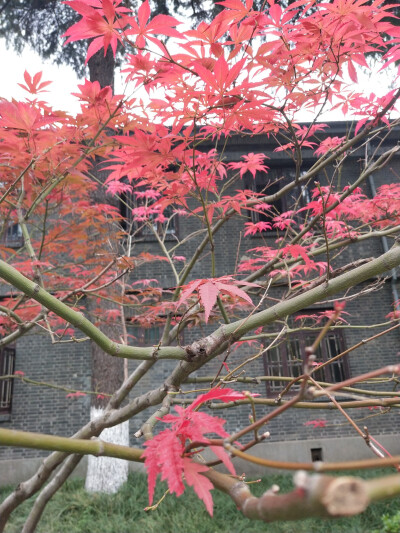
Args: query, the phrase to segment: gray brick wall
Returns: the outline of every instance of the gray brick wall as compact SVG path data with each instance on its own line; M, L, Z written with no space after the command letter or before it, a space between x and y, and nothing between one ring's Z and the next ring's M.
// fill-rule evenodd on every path
M81 426L89 420L90 397L86 396L75 398L67 398L67 392L46 386L27 384L16 378L14 386L11 417L4 415L0 420L0 427L65 436L73 435ZM52 345L49 337L45 334L37 331L18 340L16 348L16 356L15 369L23 372L27 378L37 381L78 390L90 390L91 380L91 364L89 347L88 343L69 343ZM33 457L48 454L32 449L10 448L0 447L0 460Z
M66 398L66 392L42 386L27 385L16 379L11 417L0 419L0 426L61 435L71 435L89 419L90 397ZM23 371L29 378L78 389L90 389L90 347L88 343L51 345L50 339L42 332L37 331L18 340L16 350L16 370ZM354 431L337 411L314 411L293 409L268 424L272 440L294 440L354 435ZM346 346L350 347L382 329L369 329L365 326L383 322L392 308L393 300L390 283L386 281L377 292L367 293L347 303L346 311L350 314L349 321L353 327L343 329ZM216 277L234 272L238 259L242 258L248 248L272 243L276 236L250 237L237 238L243 230L243 220L235 216L215 236L216 262L217 266ZM385 365L398 362L400 330L396 330L380 339L361 347L349 356L350 375L354 376ZM397 432L399 410L394 409L385 411L364 409L352 410L350 414L363 425L367 424L372 434L392 434ZM231 139L225 154L226 161L234 161L247 152L263 152L271 156L270 166L283 165L282 154L272 153L271 142L263 138ZM334 266L346 264L361 257L376 256L383 251L380 239L369 239L347 249L334 260ZM176 364L170 361L163 361L156 364L131 393L131 399L157 386L165 380ZM163 288L174 287L175 280L166 263L158 262L143 265L134 271L136 278L157 278ZM233 432L248 424L250 409L247 405L242 407L214 413L227 419L227 430ZM360 158L364 155L361 151L352 155L345 164L342 176L342 185L352 183L360 171ZM207 249L194 268L190 279L205 278L211 275L210 257ZM393 181L393 173L400 173L400 158L394 158L391 162L392 171L380 170L374 176L376 186ZM40 451L0 448L0 460L39 456ZM179 237L183 238L196 230L203 229L195 217L179 219ZM228 357L232 367L254 353L254 349L243 346ZM156 241L146 240L135 243L134 255L146 250L159 255L160 251ZM215 324L201 329L188 329L184 335L184 342L189 343L214 329ZM245 368L245 376L251 377L264 375L264 366L262 357ZM154 410L148 409L131 421L130 429L132 436ZM176 253L190 258L199 243L199 237L186 243ZM223 358L222 354L204 368L197 375L211 375L219 369ZM236 384L239 390L247 389L265 395L265 384L254 386ZM326 419L326 426L314 429L304 423L315 418ZM273 408L266 406L257 406L258 416L262 416ZM270 294L278 299L283 288L277 288ZM305 164L310 163L312 154L305 152ZM395 132L386 141L388 146L395 141ZM243 181L238 181L231 189L244 186ZM331 135L340 135L340 124L337 131L330 131ZM139 363L130 361L129 366L131 370ZM176 243L172 240L167 242L167 248L171 247ZM364 187L365 192L370 193L368 182ZM186 385L189 390L197 385ZM132 437L132 443L137 444L136 438Z

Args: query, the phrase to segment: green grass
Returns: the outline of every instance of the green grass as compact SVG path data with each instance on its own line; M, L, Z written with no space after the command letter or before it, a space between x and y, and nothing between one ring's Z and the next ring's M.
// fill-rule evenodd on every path
M381 516L385 513L391 515L398 511L399 499L390 500L370 506L362 515L346 519L330 520L310 519L295 523L293 522L267 523L251 521L243 517L228 497L214 490L214 518L209 517L202 504L190 489L179 499L168 494L156 511L144 512L147 502L147 485L144 475L135 474L130 476L128 481L118 494L110 496L86 493L80 480L71 481L65 484L48 505L37 530L43 533L161 533L256 533L265 531L269 533L325 533L370 533L375 529L379 531L382 525ZM275 475L263 479L261 483L253 484L252 490L255 495L259 495L274 483L278 484L283 492L292 490L291 475ZM31 505L29 500L15 511L6 529L6 533L19 533ZM362 472L361 477L383 475L389 471ZM0 502L10 493L11 488L2 488L0 492ZM162 496L165 486L160 484L157 489L155 501Z

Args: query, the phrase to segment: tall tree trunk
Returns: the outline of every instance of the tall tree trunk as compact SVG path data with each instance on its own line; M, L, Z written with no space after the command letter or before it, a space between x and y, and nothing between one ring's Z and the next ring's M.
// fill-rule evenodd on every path
M128 462L124 460L89 456L85 488L90 492L98 492L115 493L127 479L128 473ZM92 358L92 390L111 394L122 384L124 376L124 360L120 358L112 358L102 350L93 342L91 346ZM101 87L110 86L113 90L114 80L114 70L115 64L111 49L109 47L105 57L102 49L89 60L90 81L99 81ZM129 422L127 421L122 424L105 430L100 434L100 439L118 444L129 445ZM93 395L92 399L91 412L91 421L101 415L108 399ZM115 324L105 324L100 321L100 326L105 334L116 340L121 338L122 330ZM89 303L89 311L93 312L95 307L101 309L103 317L107 316L106 311L115 307L112 303L102 299L99 303ZM93 202L109 203L110 199L105 197L104 189L98 188L92 198ZM92 171L102 183L108 175L99 169L102 161L98 161Z
M104 457L89 456L85 487L88 492L98 492L113 493L117 492L121 485L127 481L129 461ZM123 359L111 357L92 342L92 390L112 394L122 384L124 372ZM104 430L98 438L108 442L129 446L129 422L127 421L116 426ZM101 416L107 403L107 397L105 398L94 395L92 402L90 413L91 420ZM114 325L102 325L101 330L111 338L118 339L119 328ZM102 304L101 308L104 312L112 307Z
M103 48L90 58L88 63L89 71L89 78L91 82L98 81L102 87L110 86L114 92L114 78L115 62L111 48L112 47L108 47L105 57Z

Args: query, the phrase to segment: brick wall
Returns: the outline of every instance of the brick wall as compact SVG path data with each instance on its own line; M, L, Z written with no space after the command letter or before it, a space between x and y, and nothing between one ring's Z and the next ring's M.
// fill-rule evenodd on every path
M0 427L65 436L73 435L81 426L89 420L89 412L90 400L88 396L84 396L76 398L66 398L68 392L45 386L27 384L16 378L14 385L11 416L4 415L0 420ZM77 390L90 390L91 384L91 367L89 343L69 343L52 345L49 337L45 334L38 332L27 335L18 340L16 348L16 357L15 370L24 372L25 376L34 380ZM48 452L40 452L32 449L8 448L0 447L0 460L42 456L46 456Z
M0 426L61 435L71 435L89 419L90 397L66 398L67 392L40 386L27 385L16 379L11 416L0 418ZM48 336L38 330L18 340L16 351L16 370L22 371L30 378L76 389L90 389L90 347L88 343L72 343L52 345ZM268 425L272 440L288 440L311 439L317 437L352 436L354 431L337 411L315 411L292 409ZM350 315L349 320L353 327L343 329L346 346L349 347L384 329L367 329L368 325L385 322L385 317L392 309L393 298L390 282L385 281L378 292L367 293L348 303L346 310ZM216 277L234 272L237 263L249 248L273 242L276 237L268 234L262 237L238 237L243 230L243 220L237 217L232 219L215 235L216 265ZM388 364L397 363L400 332L396 330L382 338L360 348L349 356L350 375L356 375ZM398 430L398 408L384 413L379 410L360 409L349 412L362 425L367 424L372 434L391 434ZM225 153L226 161L237 161L242 154L261 151L271 156L270 166L280 167L283 155L272 152L271 142L263 138L245 138L231 140ZM383 251L381 239L370 239L351 247L334 260L334 266L348 263L362 257L376 256ZM131 393L132 398L157 386L165 380L176 364L171 361L159 361L148 373ZM173 287L176 281L165 262L145 264L134 271L136 278L158 278L163 288ZM215 413L227 419L228 431L236 431L248 423L250 410L248 406ZM342 174L342 185L352 183L360 171L360 158L364 156L361 151L348 158ZM205 278L211 276L210 257L207 250L196 264L190 279ZM394 158L391 163L392 172L385 168L374 175L375 186L393 181L393 173L400 173L400 158ZM0 460L39 456L40 451L0 448ZM179 219L179 235L181 239L196 230L204 230L195 217ZM254 347L242 347L229 356L229 363L232 367L254 353ZM134 255L146 250L159 255L160 251L156 241L149 239L135 243ZM263 357L244 368L246 377L262 376L264 372ZM184 341L187 344L213 330L215 323L201 331L194 329L185 330ZM190 258L199 243L200 236L187 242L176 254ZM154 410L149 408L130 422L130 429L132 436ZM213 375L220 367L224 355L220 355L206 367L199 371L197 375ZM304 423L315 418L327 420L325 427L314 429ZM265 383L254 387L238 384L237 388L265 394ZM262 416L272 408L260 405L257 409L258 416ZM278 299L285 288L275 288L270 294ZM305 164L312 163L311 152L305 152ZM343 125L339 125L329 134L338 135ZM232 188L233 190L245 185L239 180ZM139 363L130 360L129 366L131 370ZM168 248L175 244L174 239L166 242ZM364 187L365 192L370 193L368 182ZM386 142L393 143L393 138L389 137ZM136 438L132 437L132 443L137 444ZM187 385L192 390L197 385ZM322 185L327 177L321 177Z

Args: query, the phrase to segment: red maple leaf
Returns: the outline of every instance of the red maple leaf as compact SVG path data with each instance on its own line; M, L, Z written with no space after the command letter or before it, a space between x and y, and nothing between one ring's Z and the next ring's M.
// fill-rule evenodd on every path
M261 153L258 154L250 153L249 154L242 156L243 162L233 162L228 164L229 168L234 169L240 169L240 176L242 177L246 172L250 172L255 179L256 170L257 171L267 172L268 167L263 164L264 160L268 157L265 154Z
M101 88L100 84L97 80L93 82L85 79L84 84L78 86L80 93L72 93L72 95L78 97L82 101L87 103L88 105L93 106L103 105L110 106L112 99L112 92L111 87L107 86L103 88Z
M245 236L250 235L254 235L259 232L261 233L267 230L271 230L272 228L271 224L267 222L263 221L261 221L256 223L248 222L244 224L247 228L244 234Z
M33 77L25 70L24 74L24 78L26 85L18 83L19 86L32 94L37 94L41 92L48 92L43 89L52 83L51 81L41 82L42 72L36 73Z
M213 389L206 393L199 396L188 406L187 410L193 410L198 407L202 404L209 401L214 400L219 400L225 403L246 398L244 394L239 392L232 389L223 389L219 388L217 389ZM251 396L259 396L257 394Z
M162 422L170 424L170 428L163 431L145 443L146 449L143 454L148 475L148 488L150 505L152 504L157 477L161 474L161 479L167 481L170 492L180 496L184 491L184 479L188 485L193 486L196 493L203 501L208 511L212 516L213 506L210 491L213 487L209 480L200 474L209 468L192 460L193 451L185 455L185 449L188 442L199 441L207 443L208 439L204 435L213 433L225 438L229 436L223 428L225 420L194 410L207 401L213 400L230 401L246 399L247 396L231 389L222 389L218 388L201 395L190 404L187 408L175 407L176 414L168 414L161 419ZM222 447L212 446L210 448L225 465L233 475L235 471L228 455Z
M123 18L119 17L119 14L130 12L129 8L121 7L117 7L123 0L65 0L63 3L67 4L81 15L82 19L68 29L62 36L68 38L64 44L79 40L93 38L88 48L86 62L98 51L104 47L104 57L109 46L111 46L115 58L117 42L122 42L121 33L126 25L126 23Z
M210 492L213 488L213 484L205 477L200 474L208 470L206 466L195 462L187 458L183 458L184 475L186 483L193 488L198 497L203 501L207 510L212 517L213 513L213 501Z
M207 323L211 311L217 300L218 295L221 293L225 293L231 296L240 298L246 300L249 304L253 305L251 298L241 289L236 285L256 286L253 284L239 281L230 276L227 276L219 278L201 279L190 282L182 292L181 297L179 301L179 305L184 304L193 292L197 291L200 300L204 307L205 315L205 322Z
M292 245L288 245L282 248L281 251L283 256L291 255L296 260L299 256L304 260L305 264L308 269L312 269L314 265L314 261L310 259L306 252L306 250L303 246L296 244Z
M77 392L67 394L66 397L67 398L78 398L76 397L86 396L86 393L79 391L75 391Z
M0 102L0 115L2 128L8 128L14 130L19 130L27 133L30 135L46 126L64 120L57 116L52 114L43 114L33 103L27 102L18 102L14 100L10 103L5 100Z
M149 23L150 12L149 1L145 0L138 9L137 20L133 17L127 17L130 27L126 32L127 35L137 35L136 41L135 43L137 47L142 48L146 45L146 38L158 46L164 51L165 48L159 40L149 35L159 34L174 37L181 37L181 34L174 27L181 23L171 16L160 14L155 16Z
M328 152L329 151L333 151L345 141L345 137L340 137L334 136L336 137L328 137L322 141L320 142L319 146L316 151L315 149L315 154L316 156L320 156Z
M305 426L311 426L315 429L316 428L322 428L326 427L327 421L322 419L314 419L316 420L311 420L304 423Z
M245 5L239 0L224 0L217 3L228 9L229 11L224 12L225 16L229 18L230 21L234 22L238 22L247 16L251 12L253 4L253 0L245 0Z

